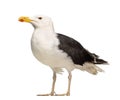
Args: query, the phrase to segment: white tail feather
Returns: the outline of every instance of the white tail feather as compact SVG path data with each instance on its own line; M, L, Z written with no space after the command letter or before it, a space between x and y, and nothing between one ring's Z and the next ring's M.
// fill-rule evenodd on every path
M81 69L79 70L90 72L88 73L94 74L94 75L98 73L98 71L101 72L103 72L103 70L94 64L86 62L86 63L83 64L83 66L77 65L76 64L76 68Z

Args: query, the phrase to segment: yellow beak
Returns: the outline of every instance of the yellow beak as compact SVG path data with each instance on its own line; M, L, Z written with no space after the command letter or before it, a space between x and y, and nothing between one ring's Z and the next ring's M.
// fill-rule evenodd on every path
M21 22L31 22L32 20L28 17L21 16L21 18L20 16L18 20Z

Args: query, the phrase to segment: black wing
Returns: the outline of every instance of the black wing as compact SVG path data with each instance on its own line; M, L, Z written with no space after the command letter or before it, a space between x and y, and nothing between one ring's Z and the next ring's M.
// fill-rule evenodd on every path
M82 65L86 62L92 62L93 64L94 60L94 56L98 57L96 56L98 55L93 54L95 55L93 56L94 55L85 49L84 48L80 43L73 39L69 37L58 33L57 36L60 42L59 46L59 50L60 49L67 53L68 55L69 56L70 56L75 64L79 64Z

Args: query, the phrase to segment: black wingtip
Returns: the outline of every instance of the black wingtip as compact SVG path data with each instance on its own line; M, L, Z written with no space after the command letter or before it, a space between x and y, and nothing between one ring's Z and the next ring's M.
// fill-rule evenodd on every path
M96 64L108 64L106 65L110 64L106 61L102 59L96 59L95 65Z

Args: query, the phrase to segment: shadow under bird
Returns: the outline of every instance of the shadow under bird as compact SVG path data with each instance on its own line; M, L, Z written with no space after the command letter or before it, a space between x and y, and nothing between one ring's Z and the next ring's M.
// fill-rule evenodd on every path
M72 75L71 72L75 69L79 69L83 71L86 71L94 75L95 75L99 72L101 72L104 71L95 64L108 64L107 61L104 60L99 58L99 56L94 53L92 53L87 50L78 42L72 38L55 32L51 18L41 15L42 16L29 17L25 17L23 16L18 19L21 22L27 22L32 24L34 28L34 31L32 35L31 42L31 48L34 56L42 63L49 66L52 69L53 73L53 82L51 92L47 94L38 94L38 96L69 96L70 94L70 88ZM56 94L54 88L55 90L56 74L57 73L63 73L62 68L65 68L67 71L69 75L68 76L68 88L66 93L60 94Z

